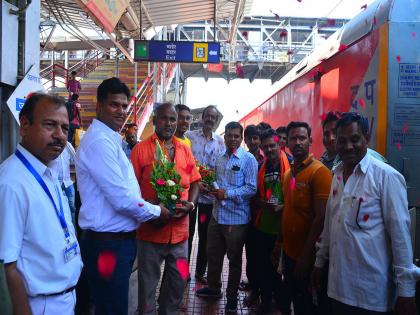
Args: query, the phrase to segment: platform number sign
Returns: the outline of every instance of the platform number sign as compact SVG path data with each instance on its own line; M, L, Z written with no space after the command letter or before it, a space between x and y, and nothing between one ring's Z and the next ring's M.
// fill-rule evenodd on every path
M205 56L205 48L201 47L198 47L196 51L196 58L204 58Z

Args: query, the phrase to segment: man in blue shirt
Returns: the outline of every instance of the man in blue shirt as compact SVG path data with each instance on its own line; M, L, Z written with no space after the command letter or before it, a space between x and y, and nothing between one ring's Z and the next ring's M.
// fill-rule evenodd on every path
M252 154L246 151L240 146L243 139L243 128L238 122L229 122L225 128L225 138L226 152L217 159L215 168L216 174L216 182L219 187L211 192L216 198L217 202L211 218L208 229L207 251L208 263L208 286L196 291L197 297L218 298L222 296L220 279L223 265L224 256L226 253L229 261L229 274L226 292L227 300L225 309L226 313L237 313L237 293L242 271L242 253L250 218L250 198L256 194L257 188L257 177L258 165L256 160Z

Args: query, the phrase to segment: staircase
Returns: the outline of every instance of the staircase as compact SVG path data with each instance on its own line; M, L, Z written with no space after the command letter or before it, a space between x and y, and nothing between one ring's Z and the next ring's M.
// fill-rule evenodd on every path
M132 97L129 101L129 105L127 109L127 118L122 128L123 131L128 123L136 123L139 130L139 136L143 139L149 136L153 131L153 127L150 119L153 109L153 89L160 85L162 73L165 66L165 72L166 77L164 89L167 92L176 73L176 64L171 63L163 64L158 63L157 85L155 86L154 75L147 75L147 63L138 63L137 70L137 85L138 90L134 92L134 66L128 61L119 61L119 73L118 77L129 87ZM96 115L96 100L97 88L103 80L114 77L116 67L115 60L106 60L93 71L80 81L82 89L79 95L79 101L82 107L81 116L83 129L87 129ZM68 93L66 89L62 87L49 88L49 93L68 98Z
M115 60L106 60L93 71L88 74L87 77L82 79L81 82L82 89L79 96L79 101L82 107L81 117L84 129L87 129L92 121L96 116L96 99L97 89L101 82L104 80L115 76L116 65ZM120 61L118 66L119 70L119 77L130 89L131 95L134 95L134 80L135 76L133 64L128 61L123 60ZM137 78L138 86L140 86L147 76L147 63L138 63ZM59 96L68 97L68 92L65 90L58 91L57 88L55 91Z

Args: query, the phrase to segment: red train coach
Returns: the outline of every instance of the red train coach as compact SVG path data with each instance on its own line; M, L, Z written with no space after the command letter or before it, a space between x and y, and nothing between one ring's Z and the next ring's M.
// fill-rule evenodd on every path
M274 94L239 121L244 125L257 124L262 121L267 122L275 128L286 125L291 121L306 121L313 127L313 143L312 152L318 157L323 153L321 118L327 111L357 111L369 118L371 138L370 146L385 156L391 164L406 177L410 205L420 205L420 167L417 162L420 155L420 35L420 1L404 0L377 0L326 40L324 44L300 62L279 81L273 86Z

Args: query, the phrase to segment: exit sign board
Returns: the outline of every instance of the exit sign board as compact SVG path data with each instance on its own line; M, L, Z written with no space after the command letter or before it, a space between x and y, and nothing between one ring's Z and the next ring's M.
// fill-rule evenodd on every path
M136 40L135 43L135 47L134 60L137 61L171 62L178 63L220 63L220 43L214 42L195 42L173 41L158 41Z

